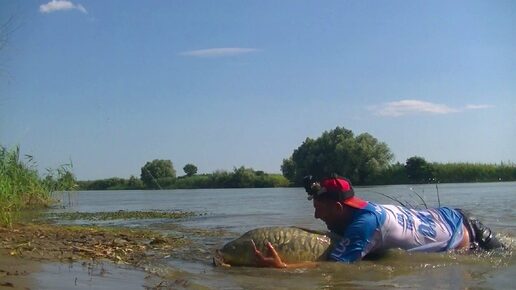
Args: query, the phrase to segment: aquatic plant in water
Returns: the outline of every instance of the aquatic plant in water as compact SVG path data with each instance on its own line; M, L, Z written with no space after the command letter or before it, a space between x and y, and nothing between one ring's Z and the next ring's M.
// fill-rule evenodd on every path
M119 210L121 211L107 212L68 212L54 213L50 214L50 217L53 218L71 220L104 220L127 219L176 219L194 216L197 215L193 212L187 212L177 211L173 212L157 211L129 211Z
M74 188L74 177L70 170L70 165L63 165L57 170L49 170L45 178L40 178L36 169L36 164L31 155L25 155L25 162L20 159L20 150L18 145L13 149L8 149L4 146L0 146L0 225L11 225L13 221L17 218L20 210L27 208L39 207L48 205L51 201L50 195L53 190L68 190Z

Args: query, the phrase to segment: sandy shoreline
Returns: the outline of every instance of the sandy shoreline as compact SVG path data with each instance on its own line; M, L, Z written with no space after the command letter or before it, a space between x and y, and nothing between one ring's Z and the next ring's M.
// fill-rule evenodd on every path
M90 227L73 227L48 224L16 224L12 228L0 227L0 289L111 289L115 288L134 289L167 289L169 283L174 283L174 289L181 288L189 283L185 281L165 281L156 275L144 271L143 266L154 260L159 259L188 244L187 240L165 237L153 232L139 231L124 229L109 229Z

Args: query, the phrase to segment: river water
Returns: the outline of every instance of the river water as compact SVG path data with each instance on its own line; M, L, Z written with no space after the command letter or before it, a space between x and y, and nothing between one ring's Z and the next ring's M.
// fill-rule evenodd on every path
M516 258L512 255L516 233L516 182L502 183L441 184L437 187L433 185L408 185L355 187L356 195L377 203L397 203L384 195L417 207L424 207L422 200L430 207L439 204L468 210L498 233L502 240L509 244L509 251L502 253L475 255L459 255L451 253L410 253L395 251L378 261L364 261L350 265L329 262L316 269L278 270L237 267L229 268L216 268L211 265L211 257L213 250L248 230L258 227L276 225L291 225L324 230L324 224L313 218L313 208L302 188L248 189L162 190L158 191L94 191L58 194L62 206L52 211L89 212L167 210L195 211L196 216L178 221L164 219L97 221L61 221L65 223L94 224L153 229L168 235L179 235L188 236L195 240L194 245L179 254L172 255L153 265L149 265L150 270L171 281L189 281L176 287L199 289L381 289L387 288L422 289L513 289L516 273ZM143 281L129 284L121 278L118 285L127 289L142 289ZM38 281L45 281L44 272ZM213 234L194 234L200 231Z

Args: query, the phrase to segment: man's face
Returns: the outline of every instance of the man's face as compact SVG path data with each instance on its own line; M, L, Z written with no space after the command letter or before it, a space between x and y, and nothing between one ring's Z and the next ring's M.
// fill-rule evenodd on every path
M334 231L338 230L341 223L343 222L339 220L339 215L337 211L336 202L333 201L313 199L313 204L315 211L313 216L317 219L321 219L327 226L330 231Z

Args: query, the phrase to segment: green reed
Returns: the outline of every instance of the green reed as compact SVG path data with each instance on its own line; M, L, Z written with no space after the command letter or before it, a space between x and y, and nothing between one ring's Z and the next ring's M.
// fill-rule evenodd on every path
M11 225L19 216L20 211L24 209L41 207L49 205L51 201L51 192L57 190L64 190L73 189L74 185L74 178L67 164L56 170L48 170L47 174L45 178L40 178L36 168L36 164L31 156L26 155L25 160L21 160L20 155L20 150L18 146L13 149L8 149L0 145L0 225Z

